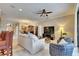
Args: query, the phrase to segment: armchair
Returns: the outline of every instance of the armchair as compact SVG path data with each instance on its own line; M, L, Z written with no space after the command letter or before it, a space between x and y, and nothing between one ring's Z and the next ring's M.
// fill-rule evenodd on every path
M65 38L64 40L69 43L65 44L61 44L63 45L55 44L51 43L49 47L49 51L51 56L72 56L73 51L74 47L74 45L71 40L70 38Z
M73 51L74 47L73 44L62 45L50 44L49 50L50 49L49 51L51 56L72 56Z
M13 31L9 32L10 31L3 31L1 35L2 37L1 36L2 40L0 42L0 49L3 54L4 54L4 50L7 52L6 55L9 56L9 54L12 55L12 43L13 35ZM4 32L4 36L3 34ZM11 50L11 54L10 52Z

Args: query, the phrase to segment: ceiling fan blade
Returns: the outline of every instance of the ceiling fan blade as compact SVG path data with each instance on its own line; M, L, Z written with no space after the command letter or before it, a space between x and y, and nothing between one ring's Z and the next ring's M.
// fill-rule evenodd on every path
M35 13L38 14L43 14L41 13Z
M47 12L47 14L52 13L54 12Z
M43 14L40 15L40 16L41 17Z

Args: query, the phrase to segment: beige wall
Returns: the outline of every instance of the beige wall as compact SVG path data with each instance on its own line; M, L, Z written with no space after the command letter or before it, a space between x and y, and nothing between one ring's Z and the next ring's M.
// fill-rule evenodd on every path
M42 28L39 28L38 32L41 32L37 34L40 36L42 36L43 32L43 27L46 26L54 26L55 28L55 35L56 39L58 39L60 35L59 31L58 33L60 26L60 25L64 25L64 31L68 33L68 35L72 37L74 40L74 27L75 29L74 25L75 27L74 22L75 24L74 19L74 15L68 15L70 16L66 16L57 18L51 20L47 20L40 22L36 23L39 25L37 26ZM4 24L5 24L9 21L6 22L5 20Z
M66 16L54 19L48 21L42 22L41 21L39 25L46 26L54 26L55 28L55 38L58 39L60 35L59 29L60 27L60 25L65 25L63 27L65 32L69 33L68 34L68 36L72 37L74 40L74 25L75 27L74 22L74 15L68 15L70 16Z

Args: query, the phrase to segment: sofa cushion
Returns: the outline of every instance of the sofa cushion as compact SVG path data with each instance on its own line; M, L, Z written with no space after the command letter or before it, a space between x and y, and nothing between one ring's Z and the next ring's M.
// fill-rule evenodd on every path
M28 33L29 38L33 40L33 42L40 40L39 39L37 36L31 33Z

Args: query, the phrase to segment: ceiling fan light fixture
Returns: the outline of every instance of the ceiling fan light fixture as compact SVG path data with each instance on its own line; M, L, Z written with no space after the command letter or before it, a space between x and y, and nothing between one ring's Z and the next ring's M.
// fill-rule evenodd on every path
M50 11L46 11L46 9L42 9L41 13L39 12L35 14L40 14L40 17L44 15L47 16L49 16L47 15L54 12Z

